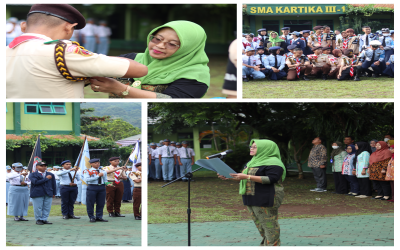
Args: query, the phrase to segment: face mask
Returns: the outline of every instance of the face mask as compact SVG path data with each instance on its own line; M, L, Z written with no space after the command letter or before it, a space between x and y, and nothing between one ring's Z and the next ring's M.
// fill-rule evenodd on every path
M384 33L383 36L385 36L385 37L390 35L388 34L390 33Z
M386 142L389 141L389 138L384 138L385 143Z
M333 149L338 149L340 147L338 146L332 146Z

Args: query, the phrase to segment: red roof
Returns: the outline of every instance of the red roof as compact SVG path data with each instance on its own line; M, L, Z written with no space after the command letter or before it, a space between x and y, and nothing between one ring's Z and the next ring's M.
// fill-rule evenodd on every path
M47 138L60 139L71 139L71 140L75 138L74 136L70 135L41 135L44 136ZM23 136L12 134L6 134L6 139L19 140L21 140L25 138L29 138L29 136ZM101 139L99 138L94 137L90 136L87 136L87 140L90 141L97 141ZM79 137L83 140L85 136L86 135L81 134Z
M374 7L388 7L394 9L394 4L375 4ZM352 6L357 7L362 7L370 4L351 4Z

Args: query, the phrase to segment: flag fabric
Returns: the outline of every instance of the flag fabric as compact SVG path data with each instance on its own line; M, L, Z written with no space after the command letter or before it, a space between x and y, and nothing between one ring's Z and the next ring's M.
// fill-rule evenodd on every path
M39 135L36 142L35 146L32 153L31 158L28 164L28 170L32 173L36 171L36 165L37 163L42 161L42 157L40 141L40 135Z
M135 166L135 164L141 162L140 145L140 140L138 140L132 153L129 157L129 161L133 163L133 166L132 171L136 172L137 170Z
M76 162L74 166L79 168L79 172L78 170L77 175L81 181L82 185L81 202L82 204L86 205L86 198L87 184L84 180L84 175L85 171L91 167L89 162L90 158L88 142L86 137L80 153Z

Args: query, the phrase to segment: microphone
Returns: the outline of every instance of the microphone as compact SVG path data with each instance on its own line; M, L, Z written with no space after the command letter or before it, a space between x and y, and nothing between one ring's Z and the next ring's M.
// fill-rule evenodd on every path
M219 157L224 156L227 154L231 153L234 151L230 149L228 150L227 150L223 152L219 153L206 157L206 159L210 159Z

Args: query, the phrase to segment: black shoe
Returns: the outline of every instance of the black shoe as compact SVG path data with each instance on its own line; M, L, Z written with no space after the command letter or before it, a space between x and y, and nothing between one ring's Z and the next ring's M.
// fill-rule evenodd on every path
M26 219L22 217L21 218L20 216L19 221L30 221Z
M80 219L80 217L77 217L73 215L68 215L68 218L73 219Z
M67 215L63 215L63 219L69 219L69 216Z
M101 218L96 218L96 221L103 222L108 222L108 220L105 220Z
M43 224L54 224L46 220L44 222L42 219Z
M93 223L97 221L96 220L95 218L91 218L90 221L91 222Z
M249 79L247 78L243 78L243 82L249 82Z
M309 81L310 79L306 76L304 75L302 78L302 80Z
M383 198L380 198L380 200L385 200L386 201L390 199L391 198L384 199L386 198L381 197Z
M354 81L361 81L361 79L357 76L355 76L354 79Z
M109 217L116 217L116 216L112 211L110 214L109 212Z
M327 75L325 74L322 75L322 80L327 80Z
M118 212L115 212L115 217L126 217L122 215Z
M20 221L20 218L18 217L14 217L14 221Z
M168 182L170 181L164 180L164 182Z
M141 217L139 216L135 216L135 220L141 220Z
M36 223L38 225L44 225L43 221L39 220L37 220Z

